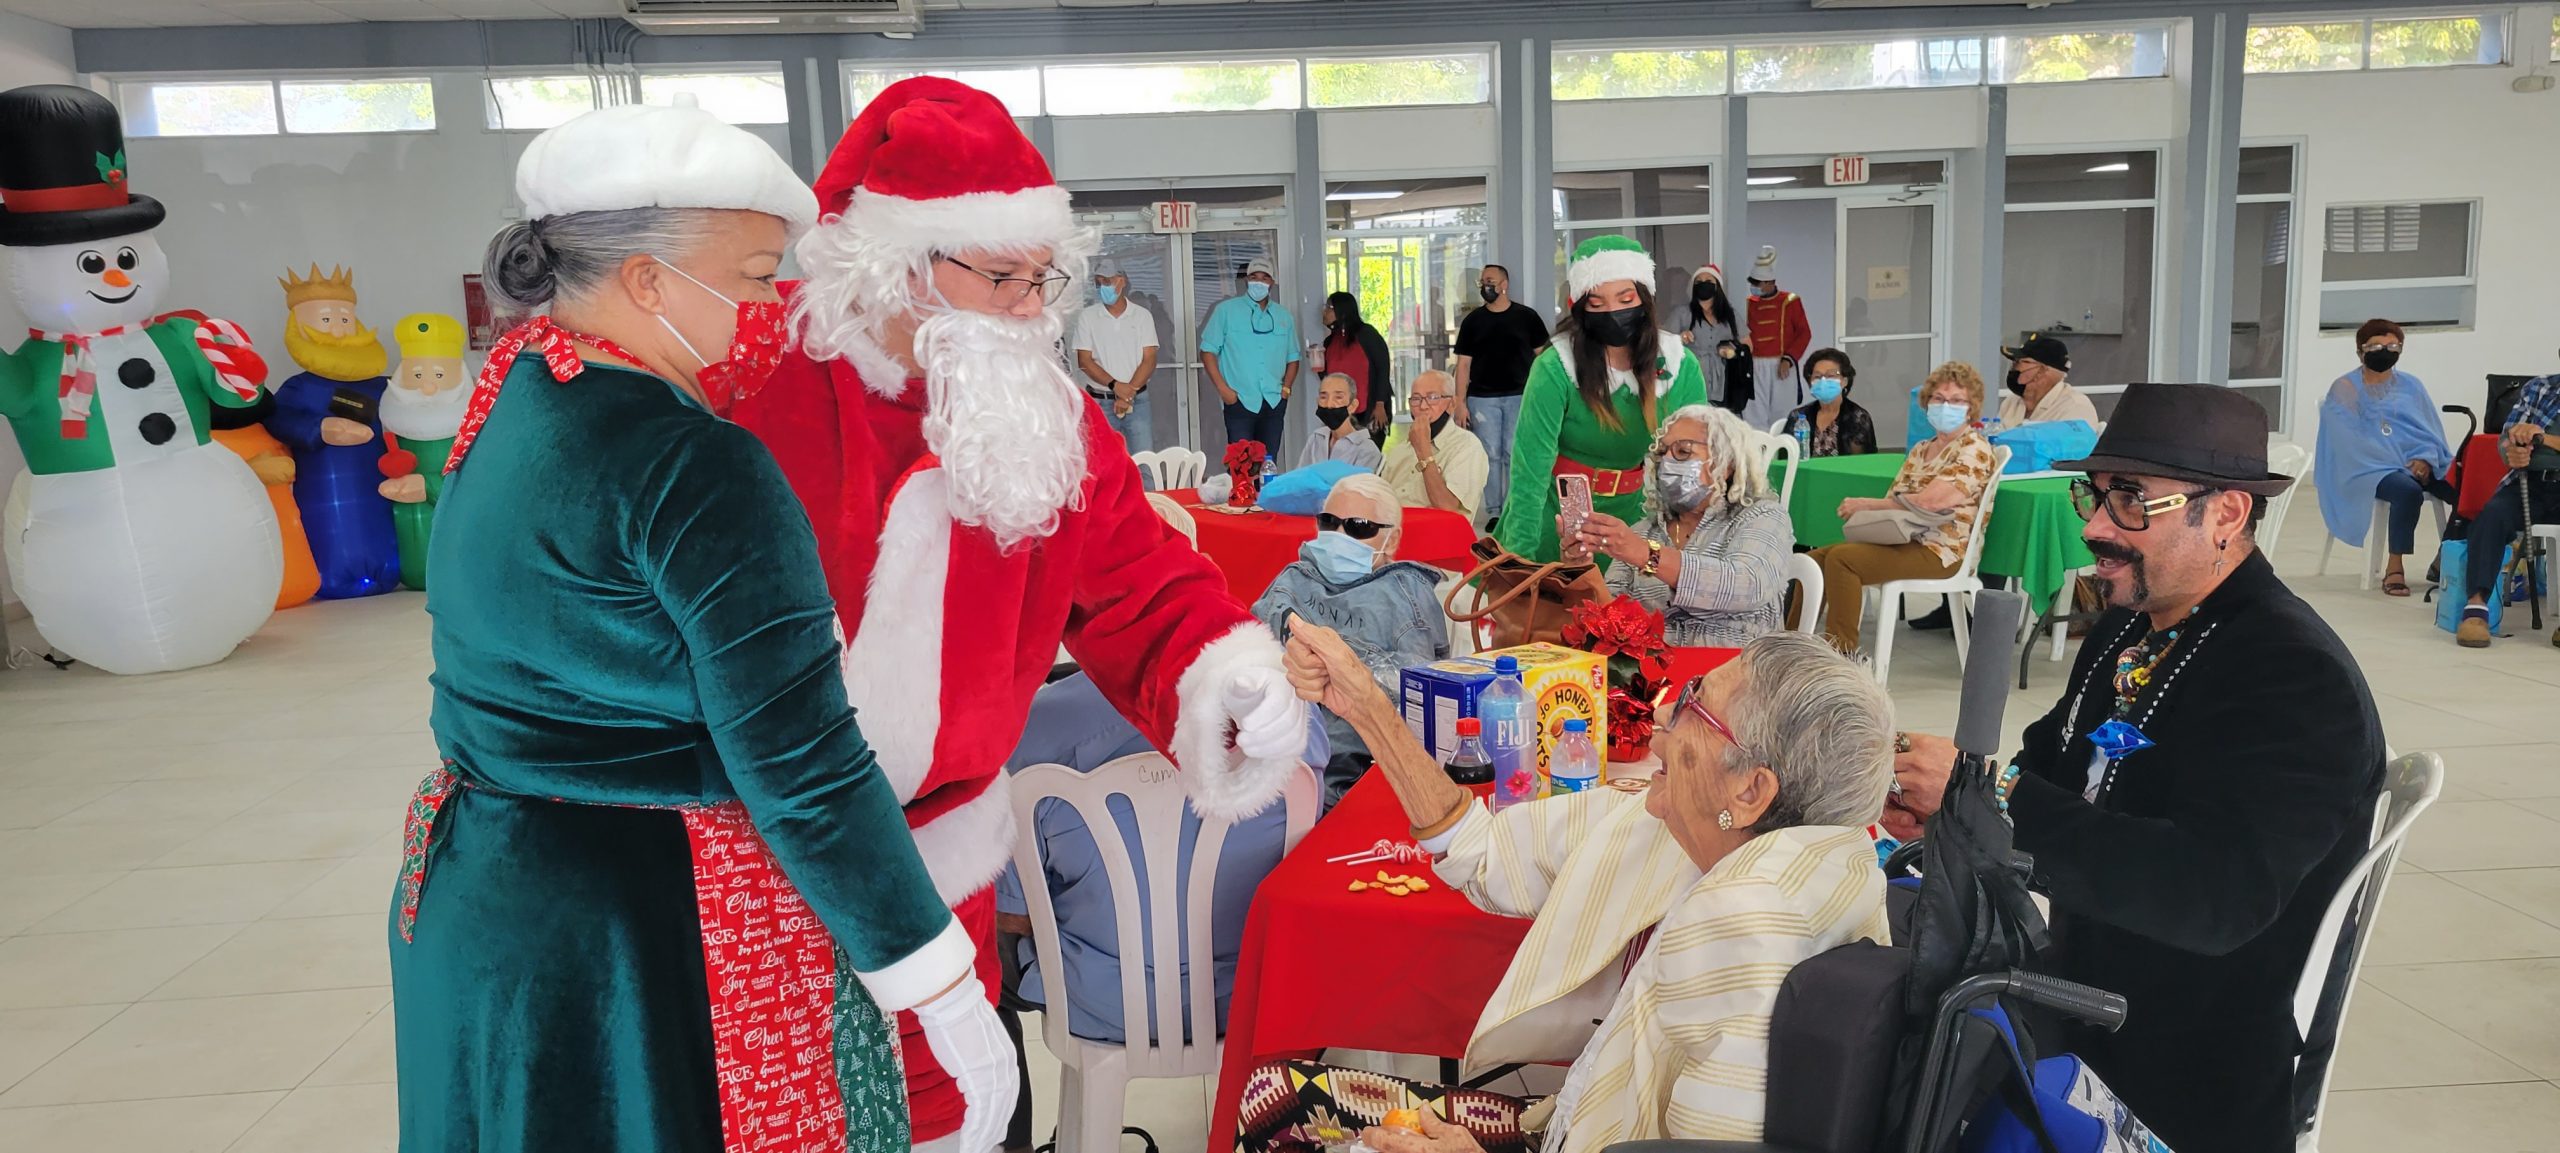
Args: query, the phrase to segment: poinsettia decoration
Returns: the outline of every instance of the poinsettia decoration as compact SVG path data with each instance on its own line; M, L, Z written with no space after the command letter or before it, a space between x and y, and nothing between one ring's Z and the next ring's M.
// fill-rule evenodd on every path
M1601 602L1576 605L1562 635L1569 646L1604 657L1608 670L1608 730L1611 760L1634 761L1646 756L1655 725L1655 701L1672 666L1672 651L1664 637L1664 615L1649 611L1632 597L1617 597Z
M1267 448L1258 441L1245 440L1232 442L1227 446L1224 456L1225 469L1233 484L1229 505L1240 508L1252 506L1258 499L1261 467L1269 456Z

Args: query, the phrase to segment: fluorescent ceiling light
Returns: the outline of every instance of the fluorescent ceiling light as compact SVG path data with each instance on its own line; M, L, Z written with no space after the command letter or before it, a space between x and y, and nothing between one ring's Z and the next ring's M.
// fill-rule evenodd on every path
M1797 178L1793 176L1754 176L1746 179L1749 186L1762 186L1779 185L1796 182Z
M1696 190L1707 191L1711 191L1711 185L1707 183L1698 183L1691 186Z
M2087 168L2087 172L2093 174L2127 172L2130 167L2129 162L2118 162Z
M1359 191L1344 190L1328 193L1324 199L1331 201L1355 201L1397 199L1405 195L1403 191L1383 190Z

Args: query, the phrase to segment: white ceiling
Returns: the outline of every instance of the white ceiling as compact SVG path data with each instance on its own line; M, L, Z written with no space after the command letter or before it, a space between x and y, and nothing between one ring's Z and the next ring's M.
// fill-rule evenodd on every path
M0 9L75 28L186 27L212 25L345 23L349 22L535 19L621 16L621 0L0 0ZM1227 3L1272 3L1286 0L922 0L922 7L930 11L1169 6Z

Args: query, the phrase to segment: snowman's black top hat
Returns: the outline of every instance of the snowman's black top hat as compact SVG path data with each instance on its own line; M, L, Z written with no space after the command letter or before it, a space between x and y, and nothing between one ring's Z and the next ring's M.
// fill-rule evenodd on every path
M27 247L86 242L133 234L158 226L166 211L155 199L127 192L124 141L117 109L106 98L84 88L62 85L34 85L0 92L0 246Z

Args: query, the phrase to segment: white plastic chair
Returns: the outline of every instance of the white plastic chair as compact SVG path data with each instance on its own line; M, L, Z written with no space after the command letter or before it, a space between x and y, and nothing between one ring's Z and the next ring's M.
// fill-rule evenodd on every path
M1782 432L1766 433L1755 430L1746 430L1756 466L1764 475L1779 456L1783 455L1787 461L1779 490L1781 508L1791 508L1792 490L1800 463L1799 451L1801 447L1793 436Z
M1788 582L1800 588L1798 622L1794 631L1807 634L1818 633L1818 621L1823 605L1823 596L1826 584L1821 567L1809 554L1795 553L1789 557L1786 566Z
M1161 492L1151 492L1146 495L1150 505L1166 523L1170 527L1196 546L1197 540L1197 525L1195 516L1177 501Z
M1215 968L1211 942L1212 904L1218 865L1231 823L1202 816L1187 878L1177 866L1187 798L1167 757L1151 752L1119 758L1084 774L1057 763L1025 767L1011 777L1012 802L1019 828L1013 856L1032 922L1035 952L1050 994L1050 1010L1042 1014L1042 1041L1061 1064L1057 1153L1110 1153L1120 1147L1128 1081L1138 1078L1188 1078L1218 1073L1223 1042L1216 1034ZM1041 800L1054 798L1073 807L1093 839L1116 912L1125 1046L1089 1041L1069 1033L1065 969L1054 907L1045 882L1035 815ZM1317 816L1317 783L1313 771L1291 773L1281 796L1287 813L1283 853L1295 847ZM1111 807L1113 796L1126 798L1139 834L1138 852L1149 864L1145 897L1140 897L1135 860ZM1145 926L1151 920L1160 929L1149 942ZM1150 992L1147 977L1150 965L1157 978ZM1192 1007L1186 1030L1185 1001Z
M1971 599L1984 588L1977 572L2003 470L2013 454L2006 445L1993 448L1994 470L1978 502L1977 516L1964 553L1955 571L1947 577L1888 581L1867 591L1878 600L1878 618L1874 636L1874 674L1879 686L1887 682L1893 637L1901 618L1902 598L1910 594L1947 595L1960 670L1968 656Z
M2269 470L2274 474L2296 478L2294 484L2268 501L2267 511L2257 533L2257 550L2263 555L2273 557L2285 519L2295 495L2309 485L2307 471L2311 456L2309 448L2293 442L2271 440L2268 455Z
M2549 571L2560 558L2560 524L2537 524L2530 527L2531 536L2541 541L2545 571L2536 574L2544 583L2544 590L2548 597L2549 611L2560 612L2560 580L2555 580Z
M2360 589L2372 589L2384 570L2388 555L2387 522L2389 506L2378 498L2373 504L2372 518L2364 547L2364 563L2359 585ZM2441 541L2447 518L2447 504L2432 494L2427 494L2424 501L2432 509ZM2335 535L2330 535L2324 541L2316 575L2324 575L2333 549L2339 542Z
M1132 458L1146 478L1151 490L1186 489L1196 488L1206 477L1208 460L1204 453L1181 446L1132 454Z
M2332 895L2308 953L2294 996L2295 1019L2304 1037L2322 1030L2335 1034L2344 1020L2396 859L2414 820L2439 798L2445 769L2437 753L2420 752L2394 758L2387 767L2381 795L2377 802L2372 844ZM2338 1051L2334 1043L2318 1071L2320 1091L2309 1126L2297 1139L2297 1153L2316 1153L2321 1122ZM2345 962L2336 994L2330 998L2330 978L2344 934Z

